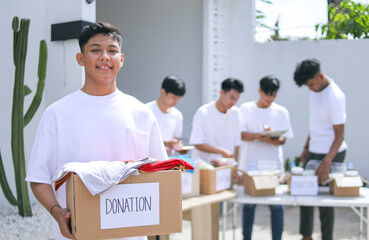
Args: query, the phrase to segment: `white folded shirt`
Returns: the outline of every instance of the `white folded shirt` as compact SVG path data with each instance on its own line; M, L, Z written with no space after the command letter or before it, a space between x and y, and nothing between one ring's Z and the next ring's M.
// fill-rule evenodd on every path
M52 182L54 183L59 180L63 178L67 173L72 172L76 173L82 181L86 187L93 196L97 194L101 194L112 186L117 184L125 179L131 175L139 175L138 168L142 165L155 162L156 160L149 158L145 158L140 160L128 162L116 161L108 162L110 161L101 161L79 162L70 162L64 165L58 169L54 175Z

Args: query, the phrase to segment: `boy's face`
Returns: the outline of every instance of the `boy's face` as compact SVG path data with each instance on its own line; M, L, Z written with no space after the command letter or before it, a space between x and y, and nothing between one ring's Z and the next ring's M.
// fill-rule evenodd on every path
M178 96L170 92L168 94L163 88L161 91L164 98L163 97L165 104L169 107L174 107L178 102L181 97L182 96Z
M225 90L221 90L221 93L220 100L222 104L226 109L227 110L234 106L237 102L240 96L240 93L237 91L233 89L229 90L231 91L225 92L223 91Z
M325 86L325 84L324 75L321 73L317 73L316 76L310 79L308 79L305 85L310 89L308 90L315 92L319 92L323 90Z
M108 35L98 34L89 39L89 40L84 47L84 53L78 53L76 56L78 64L85 67L85 82L96 86L115 84L116 76L123 65L124 60L124 56L121 52L120 46L118 42L113 38Z
M269 95L265 93L259 88L259 90L258 90L260 95L259 102L260 103L262 107L266 108L270 106L275 100L277 95L277 91L275 91L271 94L269 94Z

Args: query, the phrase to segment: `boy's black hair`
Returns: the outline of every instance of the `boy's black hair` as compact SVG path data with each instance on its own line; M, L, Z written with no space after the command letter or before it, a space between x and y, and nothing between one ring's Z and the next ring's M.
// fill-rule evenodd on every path
M238 79L234 78L228 78L224 80L221 85L221 89L226 93L231 90L233 89L240 93L242 93L244 91L244 87L242 81Z
M161 88L165 90L166 93L171 93L177 96L184 96L184 95L186 91L185 86L185 82L181 79L175 76L168 76L164 78Z
M273 93L279 90L280 84L280 80L274 76L273 75L269 75L264 77L260 80L260 89L267 95L273 95Z
M101 22L96 22L98 23L93 23L84 27L81 32L79 36L79 43L80 49L83 54L84 50L84 47L90 38L94 37L95 35L100 34L108 35L112 37L118 42L120 47L122 47L122 39L121 34L119 28L115 27L109 23Z
M317 74L321 72L319 60L315 59L306 59L297 65L294 74L294 80L296 84L300 87L306 84L308 80L314 78Z

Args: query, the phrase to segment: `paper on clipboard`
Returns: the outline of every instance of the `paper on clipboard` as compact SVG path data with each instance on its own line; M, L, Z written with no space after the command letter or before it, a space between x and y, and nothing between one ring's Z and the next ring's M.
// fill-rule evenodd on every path
M177 150L190 150L194 149L194 146L184 146L180 149Z

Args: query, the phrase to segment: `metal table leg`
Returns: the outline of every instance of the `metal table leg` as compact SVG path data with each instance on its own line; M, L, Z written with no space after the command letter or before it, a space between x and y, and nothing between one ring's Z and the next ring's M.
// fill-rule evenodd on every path
M225 201L223 202L222 203L222 239L225 240L226 240L225 236L226 230L226 225L227 217L226 219L227 211L227 202Z
M233 227L232 225L233 235L233 240L236 240L236 230L237 214L237 207L238 207L237 203L234 203L233 210L233 216L232 223Z
M363 234L364 236L363 227L363 207L360 207L360 214L359 218L360 216L359 235L359 239L362 239Z
M369 208L367 205L366 210L367 210L366 217L366 230L367 236L366 234L366 239L369 240Z

